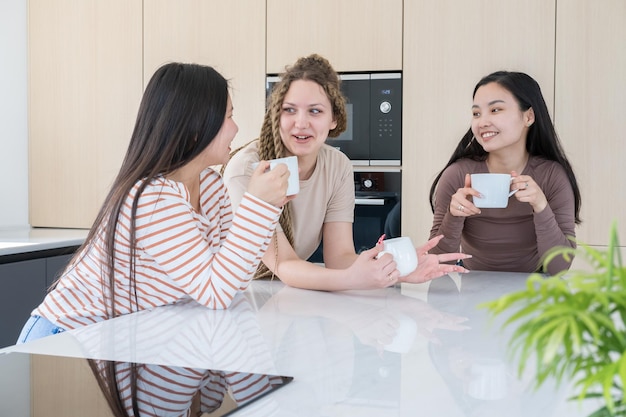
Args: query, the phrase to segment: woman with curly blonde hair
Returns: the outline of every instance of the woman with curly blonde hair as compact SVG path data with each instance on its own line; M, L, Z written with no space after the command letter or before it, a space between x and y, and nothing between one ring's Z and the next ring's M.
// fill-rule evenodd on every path
M354 217L354 180L351 162L342 152L324 143L328 137L336 137L346 129L345 99L340 89L340 79L328 60L316 54L299 59L283 73L271 92L259 138L235 151L222 173L234 206L242 199L255 162L297 155L300 187L299 194L284 207L274 238L262 260L257 277L277 276L288 285L302 288L333 291L337 290L381 288L394 284L399 280L399 273L391 255L377 256L383 245L355 254L352 229ZM436 237L418 250L419 265L416 271L400 279L404 281L423 282L453 271L466 272L462 267L440 263L467 257L459 253L428 256L427 251L436 245L441 237ZM307 261L323 239L324 266Z

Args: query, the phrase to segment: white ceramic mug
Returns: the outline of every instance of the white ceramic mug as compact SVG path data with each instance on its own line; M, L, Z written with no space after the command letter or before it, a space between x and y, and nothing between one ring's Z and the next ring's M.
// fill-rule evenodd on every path
M288 169L290 173L288 181L288 186L286 194L287 196L296 195L299 191L299 184L298 161L297 156L288 156L290 157L285 157L271 160L269 161L270 165L270 170L274 169L278 164L286 164ZM251 165L254 170L258 166L258 162Z
M481 173L479 174L471 174L471 187L481 193L482 197L473 196L473 204L479 208L506 208L508 205L509 197L513 195L517 190L510 191L510 186L512 179L511 175L507 174L491 173Z
M417 268L418 264L417 252L410 238L411 237L399 237L397 238L388 239L383 241L383 251L379 252L378 257L382 256L384 253L388 253L392 255L396 263L396 267L400 273L400 277L406 276L412 272Z

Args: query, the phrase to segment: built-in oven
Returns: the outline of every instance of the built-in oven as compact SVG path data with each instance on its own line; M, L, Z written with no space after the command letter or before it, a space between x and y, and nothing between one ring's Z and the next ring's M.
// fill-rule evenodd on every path
M353 228L353 235L355 246L357 253L372 248L376 243L380 236L385 233L385 226L390 214L398 202L398 195L394 192L361 192L357 191L355 201L355 212Z
M327 139L327 144L337 148L347 155L355 166L401 166L402 120L402 77L401 72L387 72L381 73L371 72L369 73L340 73L341 89L346 99L347 127L345 131L337 137ZM266 93L268 96L273 87L279 79L278 75L268 74L266 80Z
M385 233L387 238L398 237L391 231L399 231L401 227L400 222L400 216L391 213L399 209L401 186L401 175L400 171L380 172L365 172L354 172L355 198L355 207L353 233L355 248L358 253L374 246L381 235Z
M355 204L353 230L353 238L356 252L358 253L373 247L382 234L387 233L387 238L396 237L400 234L394 235L385 229L399 231L401 227L399 212L392 216L393 212L399 210L400 199L401 177L400 172L354 172ZM319 247L308 260L312 262L323 263L323 240Z
M388 73L341 74L342 86L342 91L347 100L348 125L346 131L336 138L329 138L326 143L341 150L351 159L354 165L367 166L401 166L402 118L402 77L400 72L386 72Z
M385 231L386 222L391 220L390 214L399 202L398 192L376 192L366 191L364 192L356 191L353 230L353 238L356 252L359 253L375 246L376 242ZM310 262L323 263L323 241L314 253L309 259ZM396 229L399 230L399 223ZM399 216L396 220L399 222Z

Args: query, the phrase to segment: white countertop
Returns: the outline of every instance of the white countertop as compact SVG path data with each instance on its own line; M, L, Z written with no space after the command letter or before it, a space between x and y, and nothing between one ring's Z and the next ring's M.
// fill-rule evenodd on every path
M0 256L51 249L81 245L86 237L89 230L85 229L69 229L47 228L32 228L25 226L26 227L0 228Z
M232 371L294 376L294 381L234 415L265 415L271 401L272 416L444 416L448 417L477 416L588 416L598 403L568 401L569 391L549 382L536 392L530 389L531 375L516 376L516 365L507 359L506 346L510 332L498 330L504 317L490 324L485 313L477 305L524 286L526 273L491 273L474 271L467 275L444 277L423 285L405 284L383 290L328 293L290 288L277 281L254 281L246 292L237 296L232 307L224 311L212 311L191 302L134 314L1 350L0 355L18 352ZM391 341L399 341L396 347L389 347Z

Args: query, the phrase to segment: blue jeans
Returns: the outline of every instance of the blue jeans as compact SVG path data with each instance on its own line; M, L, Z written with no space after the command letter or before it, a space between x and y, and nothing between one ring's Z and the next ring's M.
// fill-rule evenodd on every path
M44 337L63 332L66 330L54 324L45 318L34 315L36 316L31 316L24 326L16 344L19 344L38 339Z

